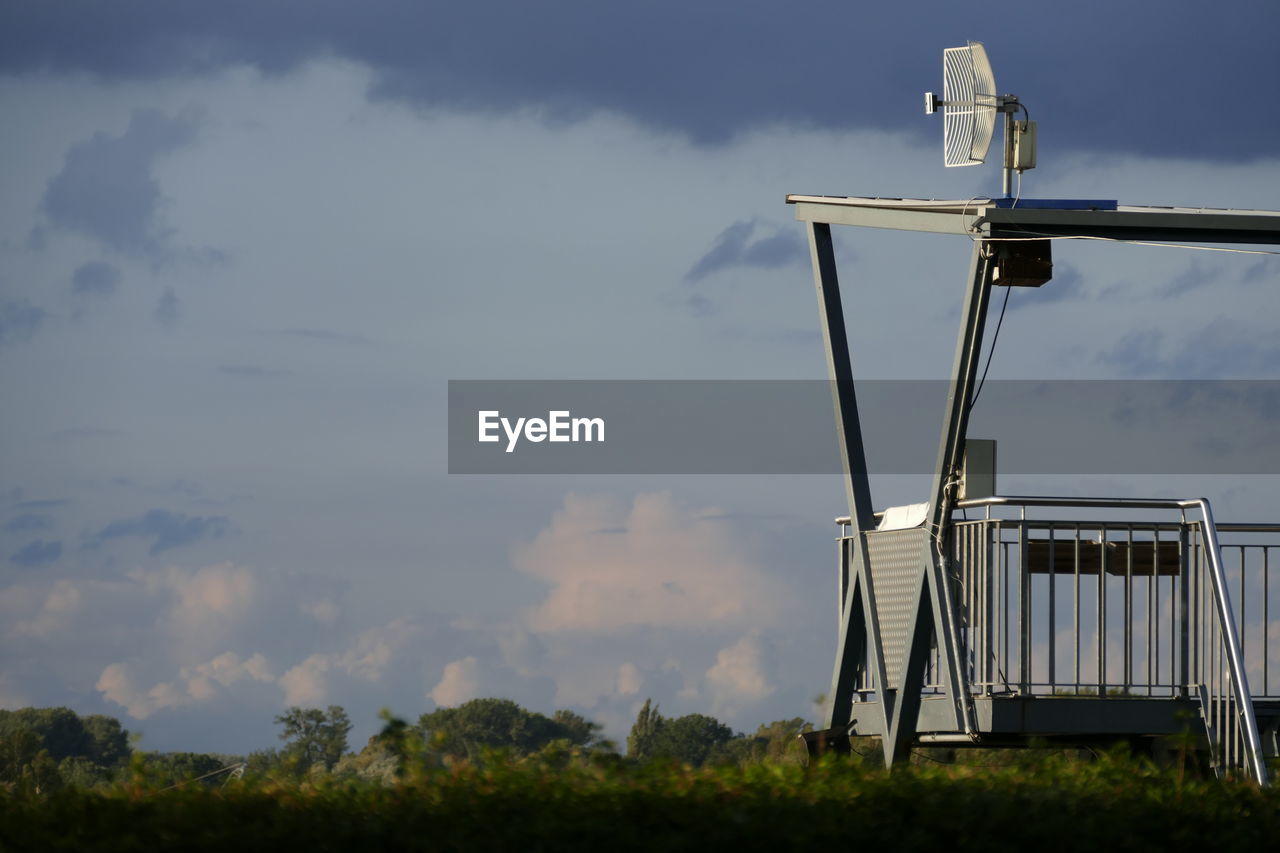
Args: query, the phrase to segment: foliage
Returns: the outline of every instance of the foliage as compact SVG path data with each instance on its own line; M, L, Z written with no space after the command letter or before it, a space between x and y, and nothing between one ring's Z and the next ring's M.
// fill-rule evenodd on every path
M527 755L538 751L557 741L566 741L570 746L589 747L599 744L600 726L570 711L556 711L552 717L530 711L507 699L486 698L473 700L452 708L442 708L420 716L416 730L432 750L440 754L461 758L474 757L485 749L509 750L517 755Z
M640 710L627 738L627 754L634 758L641 759L650 758L653 740L664 720L658 709L658 705L653 705L651 699L647 698Z
M672 759L695 766L701 766L727 746L734 738L734 733L730 728L712 717L695 713L676 718L663 720L650 740L646 757Z
M393 784L401 775L403 759L388 742L374 735L360 753L345 756L334 766L334 775L339 778L384 784Z
M128 730L123 729L118 719L104 715L92 715L82 718L84 730L89 739L89 752L85 757L96 765L108 768L122 766L128 762L131 753Z
M352 725L347 714L341 706L331 705L324 711L293 706L273 720L284 728L278 737L288 742L284 751L284 758L294 764L299 772L308 772L318 764L326 770L332 770L347 750L347 737Z
M99 715L81 717L67 707L52 708L25 708L17 710L0 710L0 786L29 791L49 792L68 784L86 786L105 782L124 766L130 755L128 734L115 718Z
M326 777L289 784L243 782L208 791L194 786L165 791L132 784L91 792L69 789L39 796L28 791L0 798L0 849L58 851L145 849L178 845L191 850L352 849L462 851L507 849L608 851L801 849L817 845L857 848L987 850L1001 839L1024 839L1040 850L1272 849L1280 831L1280 789L1260 789L1245 782L1187 779L1116 753L1085 762L1053 755L1032 763L991 768L934 765L902 768L890 774L855 762L825 760L809 767L779 763L696 768L668 763L635 763L593 752L567 763L542 752L520 758L417 766L394 785L365 784Z
M751 743L744 737L735 735L731 729L714 718L703 714L691 714L676 718L664 718L651 700L647 699L638 714L627 740L629 756L637 760L666 759L697 766L709 763L739 762L751 756Z
M799 717L760 725L754 735L744 735L736 737L711 751L708 760L713 763L735 763L739 764L766 763L783 763L802 764L807 761L805 748L799 739L800 733L812 730L812 725Z
M137 755L129 777L132 781L165 787L181 784L200 779L221 769L238 764L243 760L239 757L231 755L183 752L145 752ZM206 781L206 786L213 787L224 784L226 780L219 776Z

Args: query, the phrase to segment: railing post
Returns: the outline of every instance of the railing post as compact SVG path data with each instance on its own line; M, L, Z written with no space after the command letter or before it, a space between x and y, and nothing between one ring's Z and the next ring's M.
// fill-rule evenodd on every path
M1189 694L1190 676L1191 672L1190 663L1191 646L1190 569L1188 528L1184 520L1179 529L1179 572L1177 576L1179 587L1178 602L1179 640L1178 697L1186 699Z
M1019 607L1019 694L1030 695L1031 669L1031 651L1032 619L1031 596L1031 578L1028 570L1025 511L1018 527L1018 546L1019 550L1018 567Z
M1220 628L1230 676L1230 700L1234 702L1234 721L1243 729L1246 766L1259 784L1266 785L1268 773L1262 753L1261 742L1246 673L1241 655L1239 638L1234 619L1211 508L1207 500L1202 498L1184 503L1199 507L1201 515L1201 533L1207 554L1215 609Z

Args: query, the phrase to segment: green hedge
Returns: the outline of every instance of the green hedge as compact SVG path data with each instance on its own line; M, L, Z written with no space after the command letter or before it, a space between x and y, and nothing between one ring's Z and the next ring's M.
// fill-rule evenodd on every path
M175 849L229 853L293 849L313 851L621 851L790 850L818 844L865 851L1029 849L1035 851L1181 850L1193 844L1219 850L1274 851L1280 844L1280 794L1243 783L1185 778L1131 761L1107 758L1092 762L1042 761L1035 767L910 767L890 774L852 762L826 763L807 769L791 765L761 765L697 770L669 765L631 766L618 759L597 759L574 762L500 761L417 770L394 787L334 782L298 785L246 781L217 790L181 789L162 792L135 786L97 792L66 790L48 796L0 794L0 849L18 851L148 851Z

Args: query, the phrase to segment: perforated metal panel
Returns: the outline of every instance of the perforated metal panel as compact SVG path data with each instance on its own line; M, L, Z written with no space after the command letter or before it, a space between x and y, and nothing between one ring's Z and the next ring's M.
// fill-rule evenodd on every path
M921 576L922 557L927 534L923 528L893 531L866 533L867 549L887 679L890 685L897 686L905 661L907 641L914 626L911 608Z

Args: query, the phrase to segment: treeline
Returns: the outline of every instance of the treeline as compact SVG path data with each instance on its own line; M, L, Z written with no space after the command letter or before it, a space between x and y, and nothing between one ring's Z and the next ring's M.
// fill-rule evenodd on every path
M131 754L128 734L117 719L103 715L79 716L68 708L0 710L0 784L40 792L52 791L69 784L87 787L111 779L127 764Z
M134 751L129 734L117 718L105 715L80 715L65 707L0 710L0 789L40 794L53 792L67 787L80 788L104 787L116 782L145 780L163 786L190 780L242 761L241 757L215 754L180 752L163 753Z
M384 727L359 753L347 755L334 762L292 768L313 774L325 769L334 775L392 783L409 766L439 766L460 762L478 763L536 758L554 761L612 758L636 765L658 760L696 767L776 761L802 762L803 750L796 737L811 727L801 717L761 725L753 735L737 733L711 716L696 714L667 719L649 699L645 701L628 735L625 754L621 754L617 744L603 738L600 725L569 710L557 710L549 717L506 699L484 698L422 714L415 725L384 712ZM296 740L286 747L280 768L288 768L288 755L337 753L337 741L303 747Z
M798 760L796 736L809 727L800 717L761 725L753 735L738 733L714 718L697 713L668 719L647 699L629 733L623 754L617 744L603 738L600 725L564 708L548 716L506 699L485 698L425 713L413 724L383 711L383 728L357 752L349 751L350 718L340 705L322 709L293 707L274 718L282 745L241 756L213 753L139 751L132 748L129 733L116 718L104 715L81 716L67 708L31 708L0 712L0 789L40 794L66 788L101 788L117 783L141 783L153 788L195 784L211 787L224 785L230 776L288 780L331 778L391 783L403 775L407 766L425 767L495 759L612 757L635 765L659 759L694 766Z

